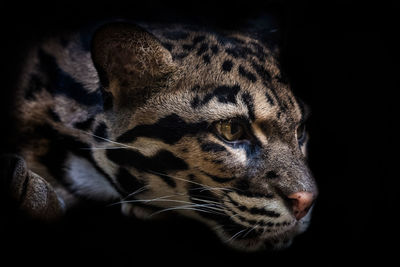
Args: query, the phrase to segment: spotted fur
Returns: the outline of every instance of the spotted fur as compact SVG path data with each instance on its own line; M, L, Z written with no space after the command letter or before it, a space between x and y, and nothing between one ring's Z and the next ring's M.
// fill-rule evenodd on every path
M19 202L37 203L35 210L31 205L21 205L22 209L38 218L53 219L85 200L121 204L123 213L148 218L170 212L176 212L202 221L208 225L229 245L243 250L256 250L267 246L276 248L288 246L293 237L307 229L311 213L297 221L287 196L295 192L305 191L317 194L316 184L306 163L306 140L299 141L295 134L298 126L306 120L305 107L293 94L284 80L277 59L277 50L253 34L212 30L190 25L129 24L120 22L103 25L92 30L50 38L32 49L21 75L17 98L19 156L7 155L7 162L18 162L18 171L13 171L16 164L4 164L10 170L2 175L10 181L10 190ZM237 119L243 121L252 139L240 144L232 144L225 141L213 131L213 124L228 119ZM32 190L37 184L46 189Z

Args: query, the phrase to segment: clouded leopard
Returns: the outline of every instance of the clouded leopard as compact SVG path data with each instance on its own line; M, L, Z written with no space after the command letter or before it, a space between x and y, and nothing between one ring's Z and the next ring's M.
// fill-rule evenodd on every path
M54 220L86 200L120 205L123 213L143 218L150 218L169 213L176 213L202 221L215 231L222 241L235 248L246 250L257 250L266 247L281 248L289 246L294 236L306 230L310 219L310 210L317 195L316 184L306 162L306 146L308 137L304 125L307 115L307 108L291 91L280 70L277 50L265 37L268 33L223 30L183 24L153 24L121 22L111 22L77 32L48 38L30 50L16 88L17 148L18 153L1 157L1 179L10 198L14 199L24 213L41 220Z

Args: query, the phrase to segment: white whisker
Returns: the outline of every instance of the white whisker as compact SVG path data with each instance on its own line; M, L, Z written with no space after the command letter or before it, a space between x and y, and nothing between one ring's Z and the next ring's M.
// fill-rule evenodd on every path
M226 241L227 243L232 242L243 232L247 230L247 229L248 228L244 229L238 232L234 235L228 240Z
M180 200L167 199L167 197L171 197L173 196L166 196L166 197L153 199L145 200L134 200L122 201L119 203L136 203L140 202L145 203L160 201L161 202L169 202L187 204L193 206L200 207L204 207L209 209L223 212L224 210L221 208L215 206L217 205L213 204L198 204L186 201Z
M258 227L260 226L257 224L255 226L249 229L250 230L246 232L243 236L244 239L250 232L254 230Z
M232 215L228 218L233 219L235 217L239 216L239 214L235 214L233 215Z
M109 147L94 147L86 148L82 148L80 149L87 150L104 150L119 149L127 149L127 147L121 146L119 147L113 146Z
M202 205L197 204L191 205L185 205L174 207L163 209L159 211L155 212L150 215L150 217L161 213L163 212L177 210L191 210L203 212L212 214L221 215L226 215L226 214L208 210L201 208L209 208L206 204Z
M220 187L209 187L211 186L203 187L207 185L204 185L200 188L192 188L188 190L193 191L199 190L200 192L209 191L218 190L225 191L223 190L228 191L232 191L231 189Z
M128 198L138 194L148 189L149 185L146 185L129 194L124 198L121 200L124 200Z
M193 199L195 198L199 198L203 200L207 200L211 201L215 200L215 202L220 203L221 203L220 200L220 198L211 196L205 196L197 194L190 193L190 197ZM204 199L201 197L206 197L206 199Z
M222 190L232 191L231 189L225 188L215 187L211 187L207 185L196 182L182 178L172 176L162 173L150 170L146 170L149 172L158 175L166 176L167 177L178 180L187 182L193 184L201 186L202 188L197 189L200 190L211 190L209 191L215 190L219 190L224 191ZM195 190L197 190L196 188Z
M223 206L220 202L214 201L203 199L198 198L194 197L190 198L197 201L205 202L206 203L210 203L221 206L222 208Z
M120 200L114 203L109 204L108 207L120 204L126 203L128 202L124 200L126 199L133 196L138 194L148 189L148 187L150 186L146 185L129 194Z
M177 195L166 195L168 196L164 196L151 199L138 199L122 201L121 201L116 204L131 203L146 203L158 201L168 201L168 198L174 197Z
M99 136L87 131L81 131L84 133L100 139L113 144L116 144L123 147L132 149L137 150L139 149L122 143L120 143L115 141Z

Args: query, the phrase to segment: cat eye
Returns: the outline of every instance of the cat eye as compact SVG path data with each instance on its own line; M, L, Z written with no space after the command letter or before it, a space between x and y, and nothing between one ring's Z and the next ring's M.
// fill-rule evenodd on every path
M297 131L296 133L298 142L300 143L304 142L306 135L306 128L304 123L303 123L298 126Z
M236 121L230 120L226 120L228 121L223 121L215 123L215 129L218 135L227 141L230 142L238 141L243 139L245 133L243 125Z

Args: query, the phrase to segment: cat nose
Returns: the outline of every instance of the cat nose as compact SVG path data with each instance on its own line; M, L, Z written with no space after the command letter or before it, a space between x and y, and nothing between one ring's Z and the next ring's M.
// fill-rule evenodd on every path
M288 198L291 200L293 212L297 220L299 220L305 216L306 216L308 212L314 201L314 194L313 194L309 192L301 191L303 192L297 192L289 195Z

